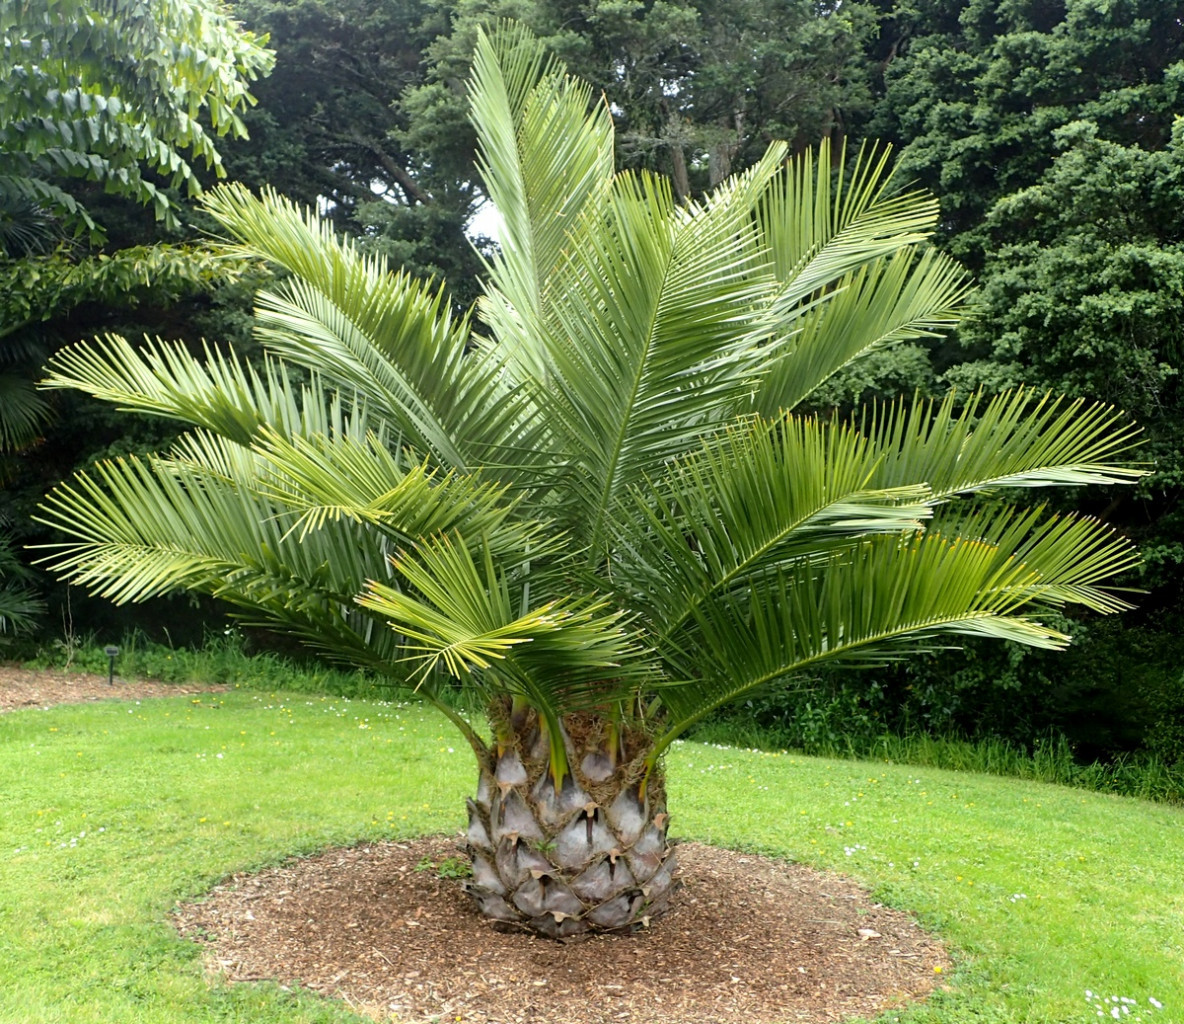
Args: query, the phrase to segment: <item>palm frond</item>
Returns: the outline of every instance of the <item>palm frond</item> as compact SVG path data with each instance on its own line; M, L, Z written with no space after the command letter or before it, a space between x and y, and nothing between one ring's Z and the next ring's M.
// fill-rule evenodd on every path
M499 565L487 544L472 548L461 538L442 535L423 541L394 558L394 567L416 595L373 581L360 604L389 618L393 627L410 638L407 658L425 674L441 664L457 679L481 678L492 691L518 693L538 709L556 712L617 698L624 679L635 679L639 671L648 671L636 636L624 626L622 613L595 596L558 599L531 608L519 564Z
M912 537L877 536L865 539L855 548L773 572L744 591L724 594L698 606L682 637L670 638L670 672L688 682L661 692L672 721L659 747L715 709L771 682L823 661L873 664L933 647L942 637L977 634L1056 650L1069 639L1026 614L1075 600L1102 612L1126 607L1125 602L1097 586L1139 561L1133 546L1111 530L1089 519L1044 519L1040 510L1019 513L1005 509L987 511L946 533L936 528Z
M824 140L816 160L810 150L790 162L763 193L757 208L757 221L763 242L771 255L776 278L784 285L773 313L781 317L812 294L867 263L924 241L936 226L939 207L935 198L922 192L902 193L895 190L889 163L890 148L861 147L849 182L845 182L845 150L839 154L837 171L832 171L830 143Z
M260 337L270 350L365 398L368 403L395 422L411 443L447 467L466 470L503 448L534 443L522 425L524 407L504 380L503 358L484 349L468 350L468 321L454 321L444 291L390 270L383 258L361 255L350 240L337 238L329 225L269 190L257 199L240 186L222 186L207 193L204 201L212 214L237 240L242 252L280 265L294 276L257 296L256 320Z
M708 206L676 208L667 183L647 176L620 175L594 224L574 238L564 278L565 290L553 302L554 328L546 337L553 375L536 398L566 455L566 466L573 478L563 519L587 542L593 560L603 552L610 509L632 486L696 444L704 434L721 428L752 393L761 356L753 336L754 313L773 292L751 220L752 198L776 171L781 152L774 147L763 162L719 192Z
M490 319L520 324L522 330L498 332L511 357L531 376L541 377L546 369L533 343L546 316L548 284L560 262L569 235L586 208L595 207L610 185L614 174L613 121L604 102L593 106L590 86L567 76L562 64L546 57L542 44L525 28L504 23L492 37L480 32L474 59L470 96L479 149L477 167L487 192L502 217L501 252L488 263L493 288L485 303Z
M710 595L732 592L773 569L805 557L818 558L834 546L847 546L866 534L916 532L931 515L929 488L923 483L885 488L871 486L880 455L856 430L838 423L783 416L773 421L754 418L730 428L722 438L704 443L699 452L674 465L661 481L638 487L616 515L615 548L622 553L611 580L627 605L642 612L658 638L676 631Z
M48 559L62 576L118 603L137 601L184 588L217 595L233 595L238 578L273 571L285 580L306 579L318 592L348 603L387 555L382 541L344 523L318 533L316 543L291 537L281 508L252 491L250 475L261 467L244 451L232 456L214 474L190 462L129 458L104 462L48 495L38 520L63 530L77 540L46 546L58 553ZM230 467L238 478L230 485L218 474Z
M0 453L16 451L36 440L42 427L50 416L50 408L46 402L38 396L32 382L23 376L0 373Z
M954 393L939 403L918 398L872 409L862 425L882 458L871 484L881 487L900 486L913 481L926 481L936 501L991 488L1131 483L1148 473L1146 466L1125 459L1137 445L1140 431L1115 407L1019 389L987 400L974 395L960 411Z
M540 524L523 515L517 500L509 496L505 485L482 481L478 475L468 477L432 470L426 463L408 464L372 434L364 439L321 435L289 439L267 432L254 447L262 468L255 487L293 517L291 528L301 540L310 532L318 530L328 521L347 519L379 530L398 544L410 544L423 537L446 532L482 539L498 556L532 549L539 558L549 549Z
M825 299L800 312L792 338L777 348L756 395L756 410L768 416L794 407L838 371L860 357L909 339L938 335L956 325L966 311L963 302L969 289L968 275L954 261L933 249L918 257L913 247L905 247L888 257L873 260L839 279Z
M32 631L45 611L45 603L36 590L21 584L0 580L0 637L7 635L15 635Z
M264 423L286 432L301 432L323 417L325 404L309 400L310 392L296 384L282 365L269 361L261 372L235 355L205 347L205 362L194 357L182 343L148 339L137 349L118 335L107 335L89 342L80 342L55 354L48 363L49 374L41 383L41 387L77 389L127 410L149 412L202 427L246 445Z

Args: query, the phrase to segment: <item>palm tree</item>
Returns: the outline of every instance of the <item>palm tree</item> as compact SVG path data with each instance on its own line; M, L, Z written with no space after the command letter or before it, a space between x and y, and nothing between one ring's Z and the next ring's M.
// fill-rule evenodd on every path
M1141 471L1123 460L1136 432L1112 409L1018 393L964 403L908 401L869 410L854 424L789 411L837 369L870 350L956 323L967 284L959 268L922 244L937 218L933 199L893 189L886 154L862 153L833 185L829 152L788 162L783 144L698 204L677 204L666 181L647 174L614 174L611 114L522 30L508 25L479 41L471 86L482 178L506 225L474 318L453 316L443 291L390 270L278 196L222 187L204 201L245 255L270 261L287 275L257 299L257 331L271 355L259 370L210 349L204 362L160 341L139 352L114 336L62 352L48 381L192 425L167 455L107 462L48 496L43 519L71 536L51 557L62 575L120 603L187 588L231 601L248 621L283 627L332 657L375 670L434 704L466 736L479 766L478 792L468 804L469 889L484 914L554 936L635 927L663 909L675 884L661 758L673 740L716 709L822 661L881 662L973 633L1057 648L1068 640L1031 615L1073 601L1105 613L1125 605L1100 585L1133 564L1132 548L1096 521L1009 506L1000 497L1012 488L1133 481Z

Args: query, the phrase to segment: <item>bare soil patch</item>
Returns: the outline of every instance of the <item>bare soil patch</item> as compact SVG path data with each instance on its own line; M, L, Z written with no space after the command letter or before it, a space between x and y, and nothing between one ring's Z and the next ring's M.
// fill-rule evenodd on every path
M950 963L945 949L907 914L883 907L847 878L802 866L691 843L678 846L684 882L669 913L635 936L600 936L565 944L498 929L477 915L456 879L441 877L439 864L459 854L459 839L439 836L334 850L275 869L234 876L199 903L180 906L175 917L179 931L205 945L209 970L232 981L271 979L317 991L382 1020L462 1022L466 1024L771 1024L836 1021L875 1014L929 993Z
M117 676L113 685L109 685L107 676L51 670L30 670L0 663L0 713L31 707L48 707L54 704L88 702L115 699L138 699L210 692L225 692L229 687L219 685L163 683L140 681L124 681Z

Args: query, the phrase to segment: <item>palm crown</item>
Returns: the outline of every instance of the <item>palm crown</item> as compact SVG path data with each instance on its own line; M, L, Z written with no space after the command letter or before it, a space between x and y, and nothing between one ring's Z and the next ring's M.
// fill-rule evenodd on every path
M1018 393L964 403L901 402L867 411L856 424L790 412L840 367L874 349L954 325L967 286L961 270L923 243L937 216L932 198L893 189L885 155L865 154L833 176L829 152L787 161L783 144L699 203L678 205L660 177L614 171L611 115L523 30L507 25L479 41L471 86L481 176L506 225L474 318L452 316L445 294L371 259L278 196L222 187L205 204L242 250L287 272L257 299L257 332L271 353L261 369L210 350L198 361L179 345L151 342L138 351L114 336L61 353L48 381L192 425L167 455L104 463L48 496L43 517L71 536L52 556L60 573L120 602L183 588L233 602L249 620L286 628L329 655L379 671L434 703L464 732L479 760L481 784L468 812L474 895L486 913L555 935L629 927L662 909L673 885L659 755L675 737L716 708L822 660L879 661L962 632L1056 648L1067 640L1031 615L1073 601L1105 613L1124 605L1100 586L1134 562L1131 546L1094 520L1011 507L998 497L1010 488L1134 480L1140 471L1124 460L1135 432L1114 410ZM456 687L481 700L493 733L489 742L454 700Z

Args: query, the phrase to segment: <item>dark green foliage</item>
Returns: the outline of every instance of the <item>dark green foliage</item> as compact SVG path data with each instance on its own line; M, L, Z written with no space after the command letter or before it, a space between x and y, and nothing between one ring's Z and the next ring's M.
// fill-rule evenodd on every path
M1171 759L1173 691L1178 674L1181 572L1184 559L1179 502L1184 441L1180 386L1184 265L1179 211L1184 205L1180 134L1172 130L1184 79L1184 34L1178 5L1149 0L898 0L879 4L885 19L873 50L883 72L875 114L861 128L898 144L902 168L935 191L942 204L941 244L977 270L979 313L933 353L942 386L996 392L1022 383L1116 403L1135 416L1145 429L1144 454L1157 470L1134 494L1101 493L1090 510L1139 538L1145 564L1128 582L1150 591L1136 597L1140 612L1105 624L1084 615L1068 625L1075 646L1053 666L1041 653L977 644L914 661L905 669L826 682L834 692L892 692L909 714L892 728L1003 738L1026 747L1050 731L1066 736L1086 759L1144 748Z
M346 0L242 0L235 13L258 32L267 32L277 55L274 73L256 88L260 107L244 115L251 139L229 141L223 148L230 176L258 190L266 184L300 202L319 208L335 226L420 276L446 277L461 287L452 298L465 307L477 296L465 283L476 278L480 264L464 232L482 198L471 175L472 140L463 105L451 112L461 123L455 131L438 118L422 121L420 109L406 98L428 80L427 52L433 39L448 28L447 12L421 0Z
M1184 84L1181 50L1184 36L1178 5L1160 0L974 0L902 0L888 9L880 44L884 60L883 95L866 129L869 134L904 143L901 167L941 197L945 235L952 250L976 270L990 246L981 229L988 210L1000 198L1033 185L1050 165L1057 153L1056 129L1082 119L1097 124L1101 139L1155 150L1166 145Z
M826 137L844 137L849 122L869 106L868 72L860 51L875 33L875 15L867 1L824 6L805 0L758 0L724 5L693 0L651 4L572 2L568 0L464 0L434 6L448 15L448 29L428 50L432 64L426 83L407 94L401 106L413 115L407 141L426 152L439 153L442 142L466 172L472 137L464 123L462 82L467 74L477 28L505 16L525 22L611 105L620 143L618 159L623 166L652 168L671 177L677 196L700 195L732 172L754 164L772 139L789 139L799 150Z

